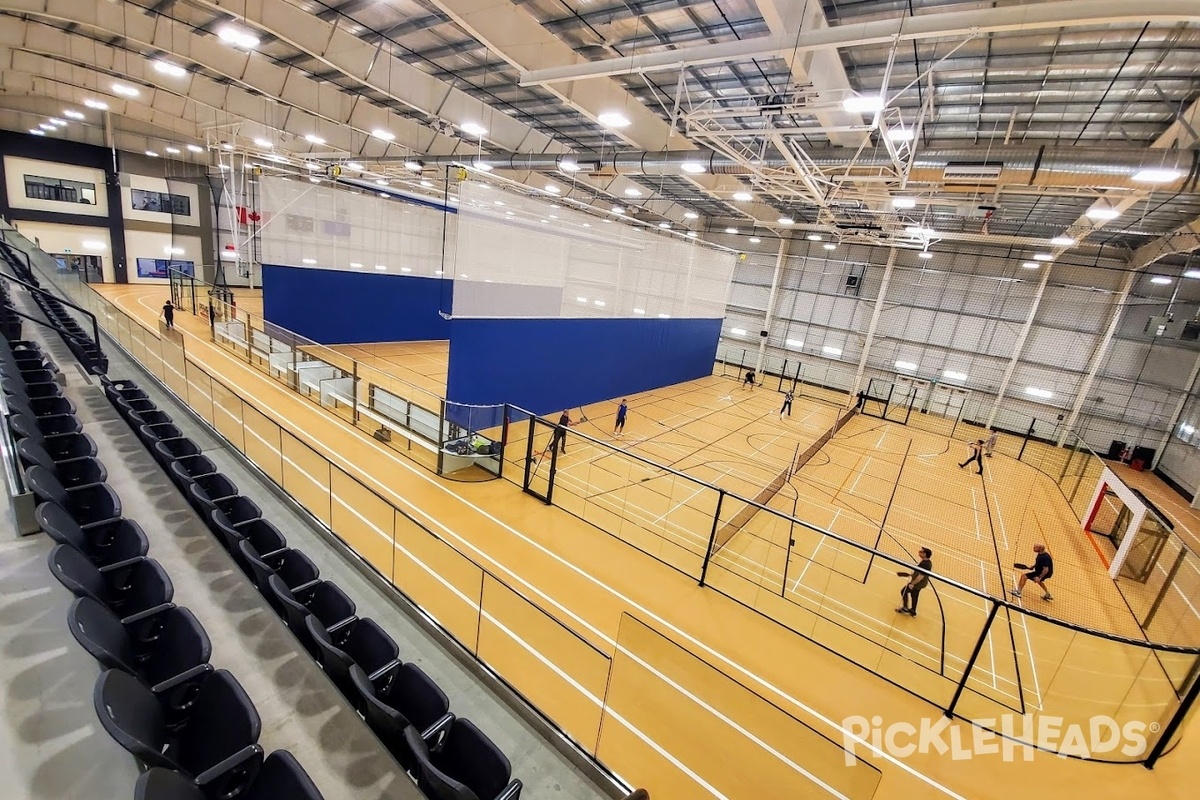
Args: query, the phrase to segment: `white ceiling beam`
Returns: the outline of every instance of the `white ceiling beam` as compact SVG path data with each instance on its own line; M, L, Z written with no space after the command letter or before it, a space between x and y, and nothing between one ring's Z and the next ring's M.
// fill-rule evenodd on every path
M903 41L967 37L981 34L1125 24L1163 22L1178 25L1200 22L1200 5L1194 0L1145 0L1139 4L1124 0L1055 0L1048 2L925 14L834 26L806 32L696 46L583 63L576 59L521 73L521 86L544 85L568 81L676 69L687 66L817 51L867 46Z
M1159 237L1137 249L1130 260L1130 267L1135 270L1142 270L1168 256L1190 253L1200 249L1200 218L1193 220L1170 233Z
M821 94L851 94L852 88L838 51L830 49L803 53L795 52L784 54L794 83L801 86L810 84ZM825 29L829 27L823 8L819 2L800 3L793 0L755 0L758 7L772 34L776 36L795 36L806 31ZM844 128L863 125L862 115L849 113L835 107L816 111L816 118L826 130L826 135L833 145L858 148L869 135L867 131L849 131Z

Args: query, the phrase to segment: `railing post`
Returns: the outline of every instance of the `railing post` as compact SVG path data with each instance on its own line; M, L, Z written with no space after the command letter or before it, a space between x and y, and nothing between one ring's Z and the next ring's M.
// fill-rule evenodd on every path
M1022 458L1029 440L1033 435L1037 420L1034 418L1022 442L1021 448L1016 460L1020 461Z
M963 691L985 642L992 623L998 612L1000 602L993 601L993 603L984 626L965 667L962 679L958 684L948 707L944 712L946 717L953 717L954 710Z
M705 555L699 580L699 586L704 587L708 569L712 556L720 521L720 515L724 498L726 493L723 489L719 489L718 499L715 511L713 517L713 521Z

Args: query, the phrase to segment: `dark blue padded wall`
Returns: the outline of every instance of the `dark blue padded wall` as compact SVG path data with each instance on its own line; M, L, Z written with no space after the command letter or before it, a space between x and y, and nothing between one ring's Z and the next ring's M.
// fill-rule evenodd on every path
M722 321L718 319L554 319L457 319L452 322L447 396L450 401L482 405L511 403L539 414L554 414L561 410L711 375Z
M447 340L450 334L449 322L439 314L444 298L450 296L450 281L439 278L389 275L271 265L263 265L264 317L269 322L323 344L396 341Z

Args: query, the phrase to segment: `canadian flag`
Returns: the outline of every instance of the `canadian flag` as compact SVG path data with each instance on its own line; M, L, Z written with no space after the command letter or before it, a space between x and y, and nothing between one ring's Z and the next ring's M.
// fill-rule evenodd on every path
M252 222L259 222L261 219L261 215L257 212L244 207L238 206L236 209L238 223L243 225Z

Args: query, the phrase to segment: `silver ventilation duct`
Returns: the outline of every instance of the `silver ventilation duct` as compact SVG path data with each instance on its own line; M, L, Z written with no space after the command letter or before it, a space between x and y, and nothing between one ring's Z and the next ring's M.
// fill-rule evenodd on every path
M1194 191L1200 172L1200 150L1159 150L1110 148L1018 147L935 147L919 149L909 175L909 181L944 183L947 168L975 165L1001 166L999 177L985 181L990 184L1060 187L1133 188L1147 186L1132 180L1133 175L1144 168L1178 171L1180 179L1169 183ZM584 172L601 172L626 176L681 175L684 163L699 163L708 174L750 175L754 169L747 164L708 152L674 151L665 153L629 152L603 156L592 154L567 154L551 155L504 153L479 156L479 160L501 170L548 172L562 169L563 163L576 165ZM826 148L805 151L809 159L818 167L845 167L850 154L844 149ZM861 153L853 168L871 170L893 166L886 152ZM470 163L475 157L439 156L420 159L427 166ZM767 157L761 166L774 169L787 169L790 165L781 157Z

